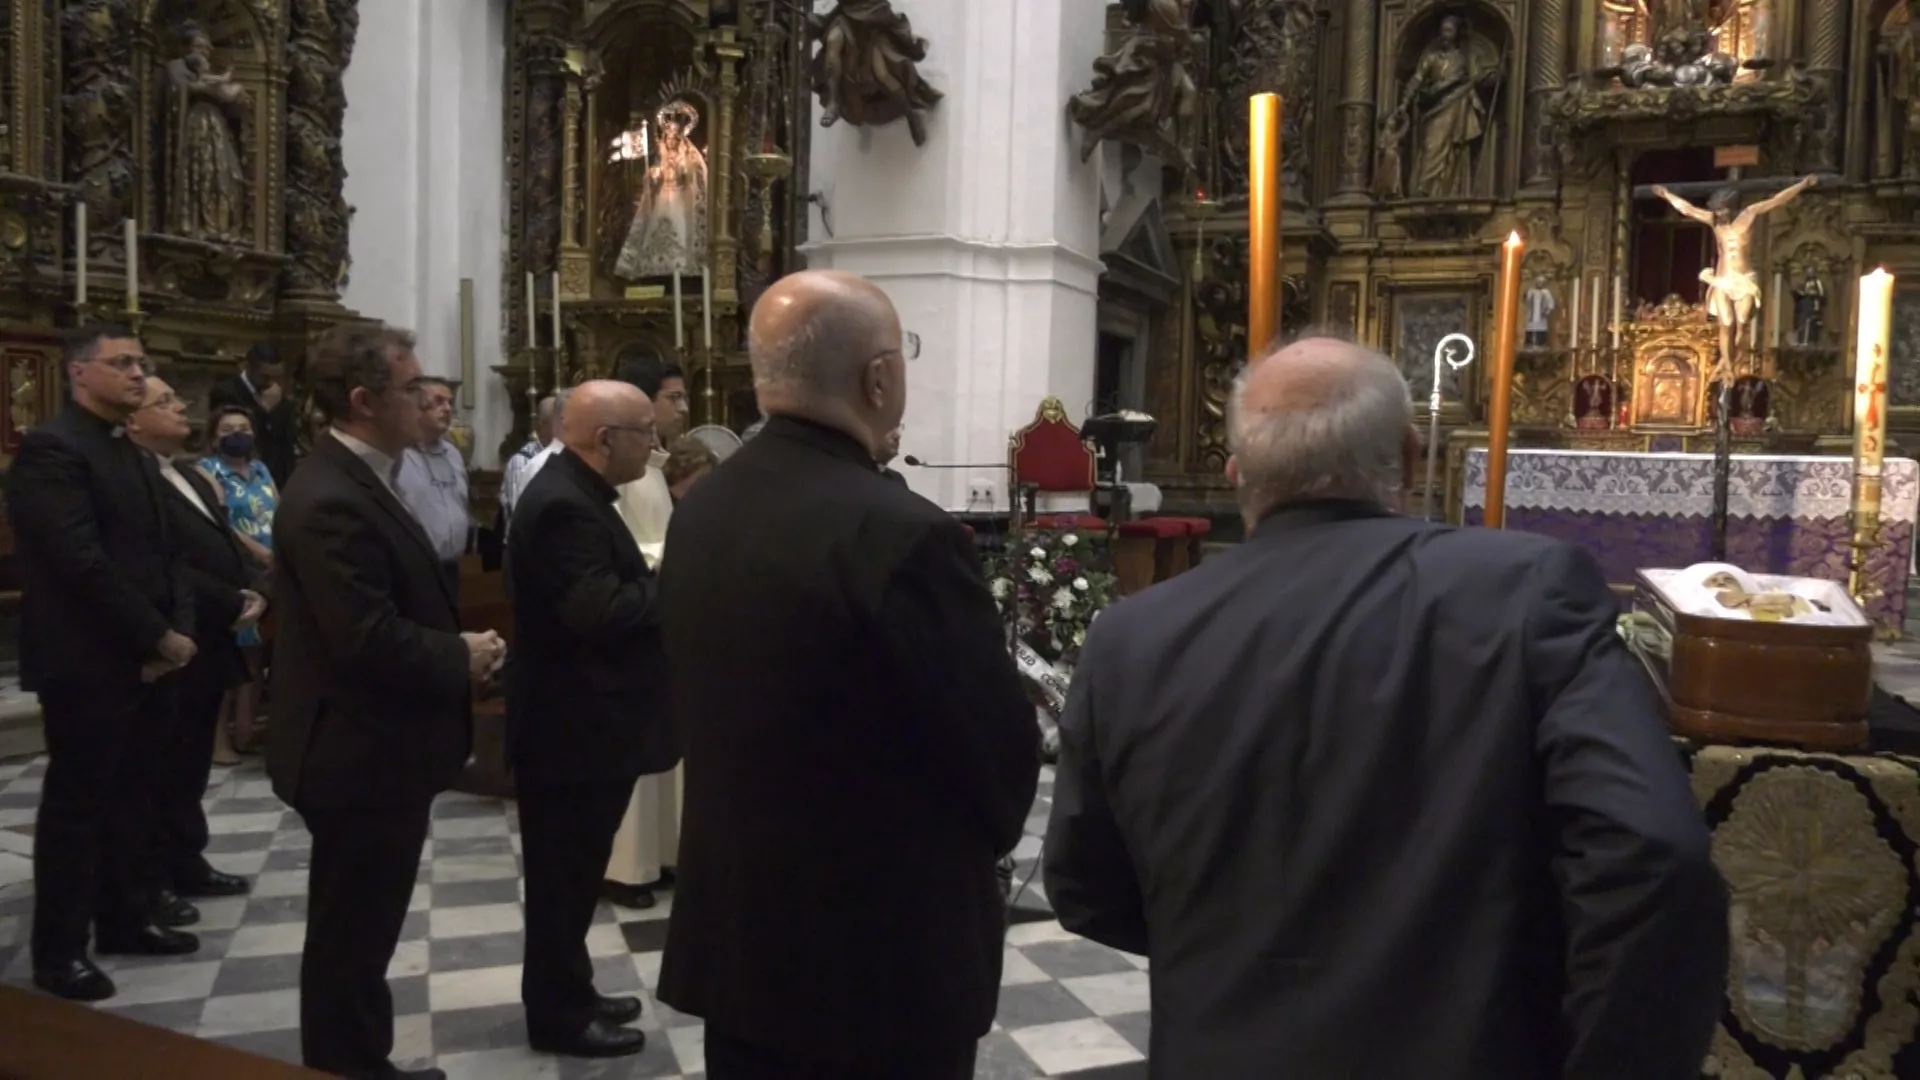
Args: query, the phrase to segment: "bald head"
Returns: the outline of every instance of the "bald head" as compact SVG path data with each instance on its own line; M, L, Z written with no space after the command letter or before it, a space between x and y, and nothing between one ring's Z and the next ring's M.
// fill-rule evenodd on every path
M1237 382L1228 409L1229 440L1234 455L1228 470L1239 489L1243 512L1252 523L1280 504L1316 498L1366 499L1390 505L1405 484L1418 447L1406 383L1397 368L1383 356L1360 345L1316 337L1291 344L1246 370Z
M544 445L553 440L557 401L553 394L539 399L535 419L535 433L537 441Z
M580 384L567 396L560 420L560 440L566 448L616 486L642 477L655 442L653 407L644 392L622 381L598 380Z
M885 293L864 278L839 271L801 271L777 280L754 306L750 327L749 348L759 406L766 415L798 415L845 430L874 448L899 421L905 405L905 376L899 317Z

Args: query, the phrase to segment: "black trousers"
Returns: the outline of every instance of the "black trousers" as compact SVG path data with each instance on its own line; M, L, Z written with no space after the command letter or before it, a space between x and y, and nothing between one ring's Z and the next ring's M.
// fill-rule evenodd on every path
M525 880L525 941L522 993L529 1031L536 1036L567 1038L582 1032L594 1017L593 967L585 944L615 837L638 777L628 781L551 785L530 784L522 777L517 788Z
M389 1076L393 1037L392 1000L386 976L410 902L429 825L430 799L398 809L300 809L313 841L309 872L308 921L300 977L302 1062L310 1068L354 1079Z
M203 878L211 868L203 856L208 843L208 826L203 802L212 766L211 758L221 707L233 669L229 657L202 653L173 679L178 682L178 703L174 720L156 757L155 822L158 838L159 886L177 889Z
M167 679L155 684L54 684L38 690L49 760L36 821L34 859L35 892L31 950L35 968L45 968L86 956L90 926L99 937L125 937L149 923L153 833L151 815L152 763L159 736L171 723L175 695Z
M971 1043L962 1050L941 1052L930 1051L915 1060L889 1063L822 1061L798 1057L727 1036L708 1027L705 1034L707 1080L973 1080L977 1045Z

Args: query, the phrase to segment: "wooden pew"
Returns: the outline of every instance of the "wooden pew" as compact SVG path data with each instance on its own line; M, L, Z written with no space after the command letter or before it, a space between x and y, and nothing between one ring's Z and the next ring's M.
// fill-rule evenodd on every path
M24 989L0 985L0 1078L7 1080L74 1080L80 1078L133 1078L153 1080L327 1080L327 1074L165 1030Z

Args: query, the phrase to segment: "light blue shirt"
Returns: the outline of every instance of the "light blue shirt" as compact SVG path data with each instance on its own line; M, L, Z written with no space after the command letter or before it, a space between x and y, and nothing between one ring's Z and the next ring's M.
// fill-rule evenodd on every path
M471 523L468 505L468 476L460 450L443 438L433 448L409 447L402 456L395 484L396 493L420 523L441 559L448 562L459 559L466 552Z

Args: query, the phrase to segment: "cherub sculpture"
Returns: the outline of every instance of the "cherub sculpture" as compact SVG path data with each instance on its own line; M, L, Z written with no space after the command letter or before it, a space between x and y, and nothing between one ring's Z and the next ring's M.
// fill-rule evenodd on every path
M822 106L821 127L829 127L843 119L856 126L879 126L904 117L916 146L924 144L926 137L924 113L934 107L944 95L923 80L915 66L926 58L929 42L914 35L908 17L894 11L889 0L841 0L829 14L808 16L809 36L821 43L810 64L811 84Z
M1134 29L1114 53L1095 59L1093 87L1069 100L1069 116L1087 130L1081 160L1088 160L1101 142L1109 139L1134 145L1191 171L1194 167L1192 145L1198 102L1195 84L1188 69L1194 36L1189 27L1192 0L1148 0L1135 7Z

